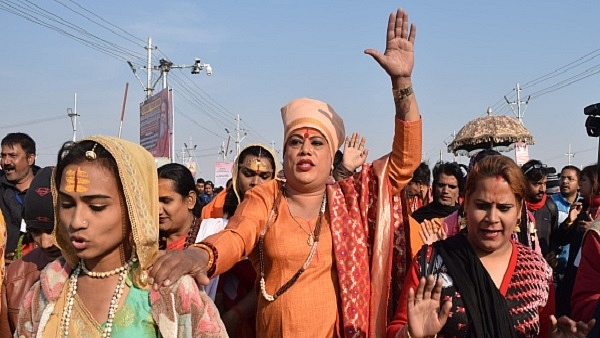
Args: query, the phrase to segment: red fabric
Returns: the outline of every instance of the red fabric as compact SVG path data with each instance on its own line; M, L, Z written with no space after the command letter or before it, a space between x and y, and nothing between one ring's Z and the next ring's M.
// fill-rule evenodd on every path
M589 198L588 197L589 207L589 213L592 217L594 219L598 218L600 215L600 195L596 195Z
M187 236L181 236L176 240L168 244L167 243L166 250L181 250L185 249L185 245Z
M357 192L352 180L339 182L340 189L331 189L329 206L331 218L331 228L335 258L337 268L342 315L342 337L366 337L369 325L369 303L370 285L369 270L359 268L370 266L369 251L367 246L368 240L368 226L363 220L367 220L366 213L370 194ZM360 186L369 186L363 182ZM363 180L369 175L362 175ZM349 240L349 235L354 240Z
M22 245L22 256L24 256L30 252L35 248L35 243L33 242L25 244Z
M547 196L545 193L539 202L532 203L534 202L525 201L526 205L527 205L527 209L532 211L536 211L540 209L545 205Z
M411 287L415 291L419 283L419 277L418 264L415 257L405 277L403 287L402 287L398 304L398 309L393 320L389 324L387 330L387 338L395 338L398 332L408 322L407 313L408 292ZM428 251L428 258L430 254ZM404 335L400 336L404 338Z
M586 232L585 237L582 244L581 259L575 282L571 299L572 312L571 316L573 320L587 322L592 319L596 305L600 299L600 259L598 259L600 251L600 236L596 231L592 230Z

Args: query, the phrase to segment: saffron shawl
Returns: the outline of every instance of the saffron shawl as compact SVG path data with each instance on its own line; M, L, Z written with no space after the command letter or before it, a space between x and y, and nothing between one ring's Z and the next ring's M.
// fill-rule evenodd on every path
M338 277L341 306L341 337L385 337L388 314L388 299L398 291L406 272L406 251L402 249L406 247L406 233L403 226L408 216L406 208L402 208L400 191L410 180L413 172L420 163L420 153L414 149L421 149L421 121L411 122L397 122L392 153L375 161L370 165L364 164L360 173L327 187L333 244Z

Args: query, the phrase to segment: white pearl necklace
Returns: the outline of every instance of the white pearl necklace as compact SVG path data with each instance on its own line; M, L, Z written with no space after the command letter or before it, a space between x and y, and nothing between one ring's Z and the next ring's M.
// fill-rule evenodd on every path
M93 278L100 278L100 279L109 277L118 273L120 273L129 268L133 263L137 261L137 258L133 257L130 260L125 263L125 265L110 271L104 272L96 272L88 270L83 260L80 261L80 265L83 272L87 275Z
M61 319L62 335L65 338L69 338L69 325L73 306L77 289L77 283L79 275L82 270L88 275L93 278L104 278L119 273L119 279L110 303L107 321L102 336L103 338L107 338L111 336L114 316L124 289L126 277L130 269L137 258L133 257L126 262L124 266L108 272L95 273L86 269L83 259L74 271L70 278L67 298Z

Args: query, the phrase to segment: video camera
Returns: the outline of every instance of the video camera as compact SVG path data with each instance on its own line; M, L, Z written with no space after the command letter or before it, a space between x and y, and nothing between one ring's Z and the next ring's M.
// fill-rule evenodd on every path
M596 103L588 106L584 108L584 114L588 116L586 120L585 125L588 136L593 137L600 137L600 103Z

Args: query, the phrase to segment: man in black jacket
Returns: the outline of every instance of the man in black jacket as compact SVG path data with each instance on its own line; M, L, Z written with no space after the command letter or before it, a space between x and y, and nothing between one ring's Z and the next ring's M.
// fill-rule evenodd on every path
M527 181L527 193L525 200L527 208L534 216L538 240L543 255L553 268L556 264L556 249L550 245L550 235L558 226L558 209L552 198L547 197L546 190L547 177L549 172L547 166L538 160L531 160L521 166Z
M17 248L20 236L25 232L25 224L22 217L22 213L25 194L31 183L39 167L35 166L36 148L35 142L28 134L16 132L7 134L1 141L1 159L0 164L4 172L0 177L0 207L6 223L7 231L7 242L5 252L5 257L10 260L14 258L15 251L19 252Z

